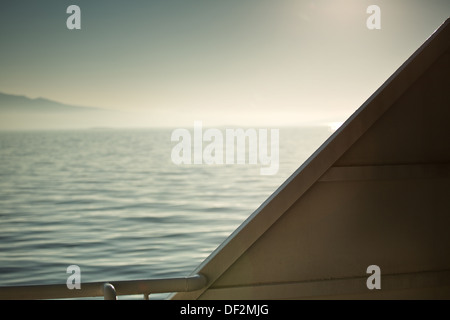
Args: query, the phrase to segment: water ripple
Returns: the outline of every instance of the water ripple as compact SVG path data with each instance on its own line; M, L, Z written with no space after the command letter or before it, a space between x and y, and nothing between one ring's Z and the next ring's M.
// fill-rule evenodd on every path
M161 276L183 276L188 274L262 203L330 134L327 130L317 129L280 130L280 170L275 176L260 176L258 166L176 166L170 160L172 144L170 140L171 130L120 130L90 131L20 132L0 132L0 285L54 283L66 283L66 267L75 263L81 267L83 281L134 279Z

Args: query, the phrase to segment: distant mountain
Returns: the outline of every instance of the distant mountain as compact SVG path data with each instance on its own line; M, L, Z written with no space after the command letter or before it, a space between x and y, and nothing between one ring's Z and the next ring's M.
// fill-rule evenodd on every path
M107 110L99 108L92 107L76 106L62 103L42 98L37 98L33 99L23 96L0 93L0 112L15 113L65 113L70 112L103 111L107 111Z

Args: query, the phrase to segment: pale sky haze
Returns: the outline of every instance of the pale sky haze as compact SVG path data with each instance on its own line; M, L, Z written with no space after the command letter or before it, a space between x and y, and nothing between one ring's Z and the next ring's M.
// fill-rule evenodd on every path
M32 98L41 97L69 104L98 107L120 111L124 122L141 126L192 126L195 119L208 125L275 126L325 123L345 120L405 61L450 14L450 1L446 0L275 0L240 0L92 1L18 1L2 1L0 13L0 92L26 96ZM81 30L68 30L66 26L66 7L76 3L81 9ZM381 8L381 30L370 30L366 27L367 7L374 4Z

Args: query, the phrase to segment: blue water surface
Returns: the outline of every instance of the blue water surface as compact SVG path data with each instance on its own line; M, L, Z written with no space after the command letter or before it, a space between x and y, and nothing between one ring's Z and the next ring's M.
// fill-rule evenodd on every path
M280 128L279 171L274 175L260 175L261 164L229 165L175 165L171 159L171 152L176 142L171 142L171 129L48 131L0 132L0 286L32 284L66 283L68 266L74 264L80 266L82 282L139 279L188 275L256 209L322 144L331 133L327 127Z

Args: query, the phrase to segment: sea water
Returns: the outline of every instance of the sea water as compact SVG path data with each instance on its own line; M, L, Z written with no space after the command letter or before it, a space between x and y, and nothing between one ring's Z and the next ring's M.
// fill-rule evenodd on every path
M81 272L81 282L124 280L179 276L187 276L284 182L332 133L328 127L279 128L279 171L273 175L261 175L259 165L176 165L171 160L171 150L176 143L171 141L171 129L96 130L0 132L0 286L15 285L66 283L69 274L65 272L69 265L79 265Z

